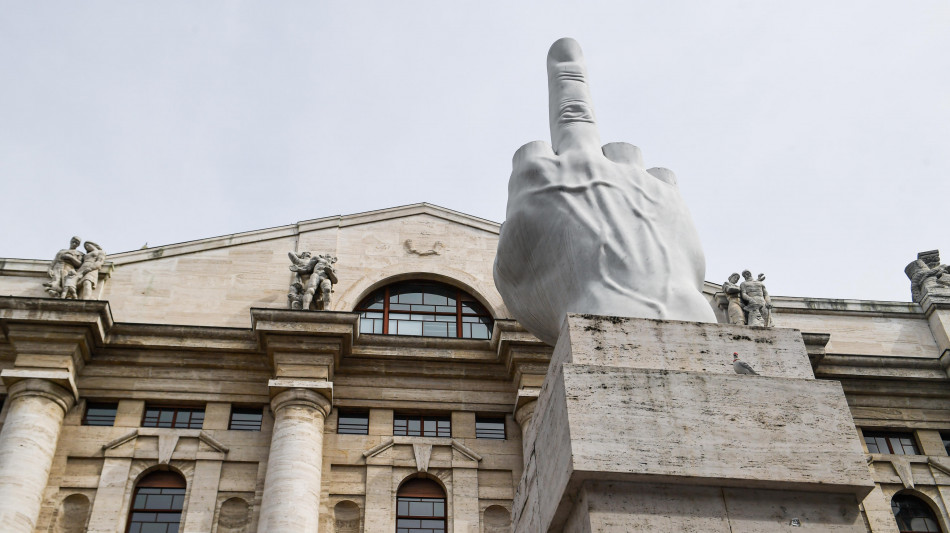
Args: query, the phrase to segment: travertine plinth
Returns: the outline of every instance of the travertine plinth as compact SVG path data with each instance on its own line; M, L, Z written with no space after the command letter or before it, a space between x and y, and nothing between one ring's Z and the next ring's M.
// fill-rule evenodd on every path
M588 531L784 531L795 520L823 531L864 531L857 504L873 487L841 386L836 382L814 380L801 334L795 330L580 315L569 315L561 332L528 435L528 463L514 503L516 532ZM738 352L763 375L736 375L731 364L731 353Z

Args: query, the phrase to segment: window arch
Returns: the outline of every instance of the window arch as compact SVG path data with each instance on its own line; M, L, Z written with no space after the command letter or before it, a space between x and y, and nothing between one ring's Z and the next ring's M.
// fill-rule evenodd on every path
M376 290L358 304L355 311L360 313L360 332L382 334L457 338L490 339L493 323L491 315L474 297L455 287L442 283L423 280L413 280L391 284Z
M141 479L137 484L134 493L126 533L178 533L184 503L186 484L184 478L175 472L167 471L155 471Z
M892 498L891 505L900 533L929 533L933 532L940 533L942 530L939 525L936 515L926 503L919 498L908 494L897 494Z
M397 514L396 533L444 533L446 529L446 516L445 493L439 484L429 479L423 478L413 478L402 484L397 493Z

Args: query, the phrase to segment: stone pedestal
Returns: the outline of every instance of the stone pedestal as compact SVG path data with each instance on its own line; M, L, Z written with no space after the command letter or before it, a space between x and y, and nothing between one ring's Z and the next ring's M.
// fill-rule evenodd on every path
M525 472L514 501L514 532L661 531L745 532L798 531L798 526L818 531L866 532L857 505L873 486L840 383L815 380L801 335L797 330L581 315L567 316L527 436ZM734 351L759 372L758 376L736 375L731 364Z
M271 405L275 421L264 484L258 531L272 533L316 533L318 529L321 480L324 421L331 407L330 401L323 395L308 388L290 388L278 393L273 397Z
M0 437L0 531L7 533L32 533L38 516L65 414L74 403L74 396L69 390L47 380L30 378L17 381L9 387L7 400L10 404Z

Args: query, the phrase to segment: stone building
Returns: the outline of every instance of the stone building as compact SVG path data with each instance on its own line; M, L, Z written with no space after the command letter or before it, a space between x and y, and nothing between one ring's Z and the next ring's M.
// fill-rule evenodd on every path
M0 528L5 532L351 532L498 532L511 530L513 503L525 461L522 446L553 350L512 320L491 280L500 225L426 203L359 214L323 218L275 228L110 255L98 273L94 299L57 299L44 290L49 260L0 259L0 364L4 399L0 440ZM835 517L774 515L771 526L758 524L747 531L784 531L791 526L823 531L950 531L950 302L937 294L923 292L910 303L771 296L773 326L799 330L816 378L841 382L875 485L856 512ZM304 251L335 258L333 283L298 282L288 251L305 260ZM329 288L323 310L295 309L304 285ZM716 303L720 286L707 282L705 292L723 324L730 318Z

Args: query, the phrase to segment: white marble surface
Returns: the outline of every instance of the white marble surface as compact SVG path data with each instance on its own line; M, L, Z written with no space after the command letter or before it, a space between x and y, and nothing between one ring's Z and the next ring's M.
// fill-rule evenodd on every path
M566 312L676 320L715 322L715 314L703 295L705 260L699 238L672 171L662 168L645 168L639 147L624 143L600 144L580 46L572 38L555 41L548 54L551 144L539 140L522 146L514 155L505 223L502 227L494 269L495 284L514 317L539 338L553 346Z

